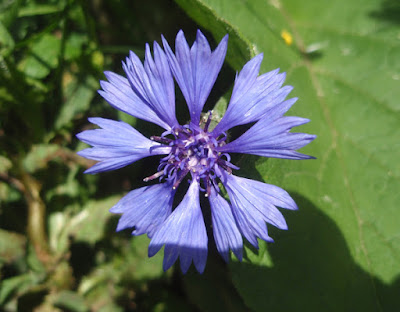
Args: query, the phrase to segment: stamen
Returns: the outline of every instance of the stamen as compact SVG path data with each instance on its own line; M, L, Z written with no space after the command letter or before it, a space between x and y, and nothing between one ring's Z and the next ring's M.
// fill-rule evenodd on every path
M206 122L204 128L204 132L208 132L208 129L212 119L212 111L209 111L209 114Z
M229 162L230 162L231 158L229 154L226 153L222 153L220 157L226 157L226 161Z
M170 169L173 170L170 168L174 168L172 164L171 163L167 163L169 164L166 164L163 170L163 174L166 176L169 175Z
M192 132L188 129L183 128L179 133L177 130L176 135L179 136L177 135L182 134L188 138L188 137L192 136Z
M219 160L218 158L218 164L222 166L223 168L224 166L229 167L233 169L238 170L240 169L240 168L234 165L228 161L224 160L220 158Z
M185 169L185 170L180 172L178 177L173 186L174 191L182 181L189 171L189 169Z
M227 136L225 132L223 132L217 137L217 141L221 144L227 139Z
M158 136L151 136L150 138L151 140L159 143L169 144L174 141L171 139Z
M227 165L225 161L219 160L217 161L218 165L230 174L232 174L232 169Z
M208 111L208 116L204 116L202 123L204 126L203 130L199 125L191 124L175 128L173 130L164 132L161 136L152 136L150 139L159 143L169 145L170 149L170 153L161 159L160 164L155 174L144 179L145 182L158 178L172 182L174 191L190 172L192 178L200 182L201 181L200 191L203 192L205 197L210 197L212 188L218 190L218 182L223 174L219 171L225 170L228 174L232 174L232 169L240 169L231 163L229 154L218 151L219 147L223 146L228 136L224 133L215 138L212 133L208 133L212 118L212 112ZM167 139L166 135L173 135Z
M156 173L151 176L144 178L143 181L146 182L153 180L163 175L164 173L164 171L160 171Z
M211 193L211 182L208 176L206 179L206 183L207 187L205 197L209 197Z
M167 136L168 135L169 135L174 133L169 130L164 131L161 135L162 138L163 136L163 138Z

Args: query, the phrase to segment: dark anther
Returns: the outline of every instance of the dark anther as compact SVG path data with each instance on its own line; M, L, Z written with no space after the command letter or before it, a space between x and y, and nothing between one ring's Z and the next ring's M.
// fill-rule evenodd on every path
M204 128L204 132L208 132L208 129L212 119L212 111L209 111L209 114L206 122Z
M160 143L166 144L170 144L173 140L171 139L158 136L152 136L149 138L153 141Z

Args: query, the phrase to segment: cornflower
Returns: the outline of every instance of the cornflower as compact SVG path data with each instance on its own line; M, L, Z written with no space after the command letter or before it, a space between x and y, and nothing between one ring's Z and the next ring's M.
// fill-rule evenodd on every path
M212 52L205 36L199 30L193 46L189 47L182 31L177 34L174 53L163 36L163 49L155 41L152 56L149 45L146 45L144 65L132 51L122 65L127 78L111 72L104 72L108 81L101 81L100 95L113 107L134 117L154 123L164 129L161 134L147 138L125 122L101 118L89 118L90 122L101 128L84 131L77 135L80 140L92 146L79 152L82 156L99 162L84 172L92 174L120 168L145 157L162 155L157 171L144 179L144 183L158 178L160 183L145 186L131 191L109 210L113 213L122 214L117 227L117 231L133 227L133 235L147 234L150 239L148 256L153 256L164 246L163 270L168 270L179 257L182 271L186 273L192 263L201 274L205 269L208 246L208 236L199 197L201 193L209 199L209 206L202 208L211 210L212 233L218 250L224 260L228 262L230 249L242 261L243 237L258 249L258 237L268 242L274 241L268 234L266 223L284 230L288 229L285 219L277 207L293 210L297 209L296 204L286 191L276 186L237 176L232 171L240 169L231 162L230 153L242 153L269 157L291 159L305 159L314 158L295 151L311 142L317 136L308 134L288 132L294 127L307 123L308 119L284 116L298 98L284 100L292 90L292 86L283 86L286 73L279 73L279 69L259 75L263 54L259 54L249 61L236 76L230 101L225 114L216 126L211 128L212 112L202 116L202 110L223 64L227 49L228 35L223 38L216 49ZM178 123L175 112L175 99L174 78L186 101L191 121L184 125ZM248 130L232 141L227 140L227 133L232 127L254 123ZM177 188L185 181L189 181L189 187L181 202L174 208L173 203ZM223 191L229 196L229 202L223 197Z

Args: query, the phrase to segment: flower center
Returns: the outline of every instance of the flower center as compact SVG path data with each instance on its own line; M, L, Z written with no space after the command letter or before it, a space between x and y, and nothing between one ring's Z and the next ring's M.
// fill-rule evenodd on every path
M173 183L173 188L175 190L189 172L192 178L202 183L201 190L206 193L206 197L210 194L211 186L218 188L216 180L219 170L223 169L231 173L232 169L240 169L229 162L230 158L229 154L217 152L217 148L226 144L226 135L222 134L216 137L208 130L211 120L211 111L202 129L200 126L190 124L176 128L171 132L164 133L161 137L152 136L151 139L157 142L168 145L172 147L170 154L162 159L158 168L158 172L151 176L144 179L145 182L158 178L167 180ZM170 134L175 138L167 138Z

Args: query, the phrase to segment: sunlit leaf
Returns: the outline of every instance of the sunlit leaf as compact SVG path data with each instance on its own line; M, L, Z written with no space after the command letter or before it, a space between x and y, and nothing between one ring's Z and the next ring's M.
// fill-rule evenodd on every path
M78 214L72 217L69 221L67 225L67 230L68 236L72 236L75 240L80 241L86 242L90 244L93 244L102 238L104 232L104 228L107 221L112 215L109 210L117 201L121 196L114 196L102 200L96 201L91 201L86 205L82 209Z

